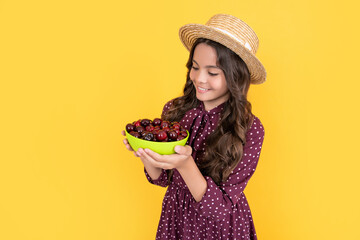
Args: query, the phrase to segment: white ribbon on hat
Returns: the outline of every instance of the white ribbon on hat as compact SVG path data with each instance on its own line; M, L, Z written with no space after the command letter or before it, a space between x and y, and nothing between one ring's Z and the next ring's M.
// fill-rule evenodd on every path
M249 43L247 42L243 43L245 42L241 39L240 39L234 35L227 31L226 30L215 27L214 28L218 30L219 30L224 33L228 35L242 43L246 49L247 48L250 52L252 49Z

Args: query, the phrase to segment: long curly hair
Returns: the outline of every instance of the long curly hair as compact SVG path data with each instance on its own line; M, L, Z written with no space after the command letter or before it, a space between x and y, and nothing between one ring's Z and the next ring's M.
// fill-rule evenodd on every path
M198 106L199 101L196 97L196 91L190 76L190 72L192 67L194 51L198 44L204 43L214 48L217 54L217 65L224 73L229 93L229 98L221 114L220 120L216 129L210 134L206 140L205 156L197 164L200 170L204 176L209 176L219 185L227 179L232 171L241 160L243 153L243 147L246 142L246 132L251 126L254 117L251 111L251 104L247 99L247 95L250 85L250 74L246 65L242 59L230 49L214 41L208 39L200 38L192 46L186 66L188 70L183 96L174 99L168 111L163 114L162 118L171 121L180 121L184 116L187 111ZM173 169L169 172L169 179L172 177Z

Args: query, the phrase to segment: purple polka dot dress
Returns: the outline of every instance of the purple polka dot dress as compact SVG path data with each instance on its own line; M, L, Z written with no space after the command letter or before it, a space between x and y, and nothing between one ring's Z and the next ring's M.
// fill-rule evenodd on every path
M262 146L264 135L264 129L262 124L259 119L255 116L252 126L246 134L246 143L243 150L243 156L240 162L232 172L227 180L218 185L208 176L204 176L207 182L207 190L200 202L196 202L178 171L175 169L171 183L169 185L166 171L164 169L158 179L152 180L145 169L145 174L149 182L164 187L168 187L165 195L163 201L161 214L157 232L156 239L164 240L169 239L177 240L182 239L213 239L217 240L222 239L257 239L251 212L247 200L243 191L256 168L259 158ZM199 106L188 111L180 122L189 132L190 134L187 144L193 147L193 157L196 162L204 155L205 147L205 139L217 126L224 103L208 111L205 110L202 101ZM171 105L171 101L164 106L163 111L167 111Z

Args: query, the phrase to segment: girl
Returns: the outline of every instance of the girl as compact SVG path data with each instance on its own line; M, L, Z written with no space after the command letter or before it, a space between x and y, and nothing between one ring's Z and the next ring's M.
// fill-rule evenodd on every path
M175 146L176 154L168 155L160 155L148 149L140 149L133 153L143 161L145 174L150 183L168 188L163 201L162 210L157 232L157 239L257 239L253 221L249 206L243 191L256 168L260 154L264 136L264 129L261 122L251 111L251 105L247 100L247 94L250 84L258 84L264 82L266 78L266 71L260 62L255 56L258 46L258 39L253 30L241 20L230 15L219 14L212 17L205 25L195 24L189 24L180 28L180 38L185 47L191 52L187 64L188 71L183 96L174 99L165 104L162 114L162 119L173 121L178 121L189 131L190 135L186 146ZM124 143L127 149L133 151L125 138Z

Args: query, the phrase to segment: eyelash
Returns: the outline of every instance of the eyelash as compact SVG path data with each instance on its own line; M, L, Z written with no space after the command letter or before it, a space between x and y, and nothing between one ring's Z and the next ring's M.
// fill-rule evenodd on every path
M219 74L216 74L208 72L210 76L216 76ZM198 68L197 68L193 66L192 65L192 69L196 70L195 71L200 69Z

